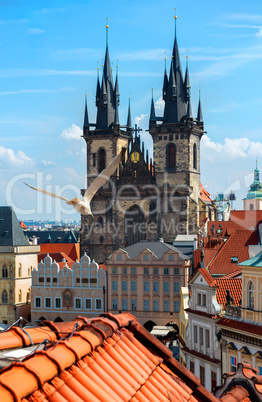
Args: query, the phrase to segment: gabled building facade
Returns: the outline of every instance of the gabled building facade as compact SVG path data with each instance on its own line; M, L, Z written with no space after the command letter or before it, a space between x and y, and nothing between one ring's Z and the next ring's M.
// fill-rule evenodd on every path
M45 319L55 321L65 321L80 313L86 316L91 317L105 311L106 307L106 272L102 269L86 255L82 256L80 262L76 261L70 269L65 261L61 269L58 263L52 259L48 254L44 259L44 261L39 263L37 268L32 271L32 302L31 313L33 322L39 322Z

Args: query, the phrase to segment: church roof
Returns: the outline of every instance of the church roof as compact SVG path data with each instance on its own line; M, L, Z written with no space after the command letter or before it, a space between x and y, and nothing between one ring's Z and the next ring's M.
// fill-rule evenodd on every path
M38 238L38 244L45 243L77 243L78 241L73 231L71 230L64 231L64 230L47 230L43 231L26 231L24 232L30 241L35 237Z
M12 207L6 206L2 206L0 209L0 246L30 246L25 236L17 218L14 212Z

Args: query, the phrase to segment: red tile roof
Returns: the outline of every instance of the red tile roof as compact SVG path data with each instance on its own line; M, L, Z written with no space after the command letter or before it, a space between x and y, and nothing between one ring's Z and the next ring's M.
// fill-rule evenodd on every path
M201 268L197 271L201 273L201 274L204 278L208 284L208 285L212 287L213 286L212 284L214 281L213 277L210 274L207 270L206 268Z
M258 224L262 221L262 210L252 210L254 211L246 210L234 210L236 211L231 211L230 220L232 222L236 223L244 229L257 229Z
M27 226L21 221L19 223L21 228L23 229L27 229L29 227Z
M204 258L205 266L207 266L218 251L218 249L210 248L204 248ZM199 269L200 268L201 258L201 249L197 249L193 252L194 254L194 266L195 270Z
M223 305L223 309L225 309L226 299L226 290L229 290L231 296L234 300L233 304L239 306L242 298L242 278L234 278L228 279L223 277L215 280L215 283L218 288L216 291L216 296L218 304Z
M250 333L250 334L262 336L262 326L249 323L245 321L246 322L238 321L233 319L225 318L225 317L220 319L217 323L218 326L227 327L225 328L230 329L234 331L241 331Z
M41 253L58 253L62 252L64 253L74 261L76 261L76 259L80 260L80 244L78 243L41 243L40 245L41 249Z
M229 274L240 269L237 264L231 262L231 257L238 257L238 262L242 262L248 259L249 257L248 245L254 244L258 244L258 239L257 232L246 230L235 230L229 238L223 245L210 263L207 267L211 275L216 275Z
M110 314L105 314L92 320L79 316L75 321L64 323L45 322L45 327L25 329L25 333L21 328L13 328L4 333L0 333L0 349L31 344L30 336L33 344L43 341L47 338L50 342L45 349L35 351L20 362L16 362L0 370L0 402L20 402L63 402L67 401L78 402L88 401L95 402L103 401L108 402L124 401L143 402L193 401L209 402L228 401L227 394L217 398L200 385L200 380L172 357L172 352L137 322L135 317L129 314L114 315ZM246 398L249 394L238 387L237 396L241 392ZM230 390L233 397L236 391ZM240 401L245 399L230 399Z
M202 201L211 202L212 200L210 196L210 193L206 190L202 184L201 182L200 184L200 197Z

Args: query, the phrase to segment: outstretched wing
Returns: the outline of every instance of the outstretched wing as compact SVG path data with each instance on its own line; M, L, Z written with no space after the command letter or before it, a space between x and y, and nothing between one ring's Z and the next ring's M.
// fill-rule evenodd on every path
M85 193L83 199L87 200L90 204L92 198L98 190L109 178L115 171L119 165L125 154L126 150L126 148L122 148L121 152L114 158L113 159L108 165L95 179L88 188Z
M62 199L60 200L68 201L68 199L62 196L49 192L45 190L34 188L36 187L31 186L28 184L24 182L22 182L26 185L31 188L35 190L51 196L55 198Z

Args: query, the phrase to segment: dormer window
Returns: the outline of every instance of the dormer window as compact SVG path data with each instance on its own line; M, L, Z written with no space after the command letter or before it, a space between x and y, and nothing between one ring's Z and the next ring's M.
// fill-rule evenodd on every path
M238 258L236 255L235 257L231 257L231 263L238 263Z

